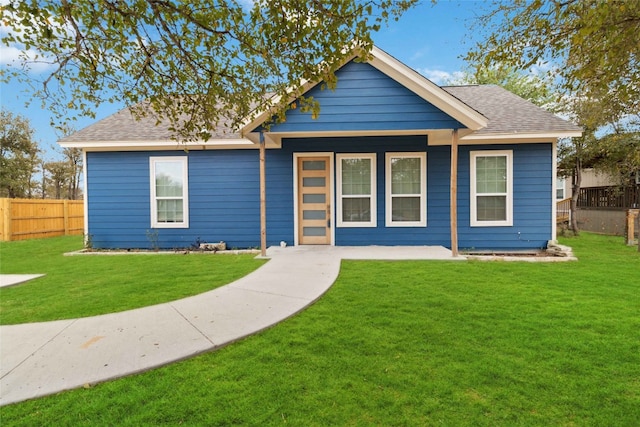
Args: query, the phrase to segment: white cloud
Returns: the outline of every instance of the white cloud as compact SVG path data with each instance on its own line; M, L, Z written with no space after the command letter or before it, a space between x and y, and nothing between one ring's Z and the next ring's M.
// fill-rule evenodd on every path
M410 58L411 61L414 61L419 59L423 57L428 53L430 49L428 47L424 47L414 52L413 54Z
M20 68L31 73L40 73L49 70L55 66L53 58L47 56L40 51L35 49L24 49L23 45L18 43L14 43L9 45L0 44L0 64L4 67ZM13 32L24 33L27 28L24 24L15 22L17 21L11 13L5 12L3 17L6 19L0 24L0 35L3 37ZM71 27L67 25L61 25L54 22L51 26L52 30L58 35L71 34ZM10 2L7 0L0 0L1 6Z
M430 80L434 83L439 85L446 84L451 81L457 79L461 77L462 73L458 72L450 72L442 70L425 68L417 68L418 72Z
M36 50L29 50L25 51L13 46L4 46L0 46L0 65L7 67L18 68L22 68L34 73L40 73L49 70L54 66L53 61L45 57Z

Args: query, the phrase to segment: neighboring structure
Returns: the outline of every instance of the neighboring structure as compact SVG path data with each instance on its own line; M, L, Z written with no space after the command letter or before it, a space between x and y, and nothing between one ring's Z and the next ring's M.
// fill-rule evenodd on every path
M627 227L627 210L640 208L640 171L627 181L622 184L619 178L613 177L604 172L600 172L592 168L584 168L582 172L581 186L579 195L577 216L578 226L581 230L605 234L624 235ZM572 193L571 184L571 178L564 178L564 198L570 198ZM562 190L557 190L559 197Z
M108 248L188 247L197 241L225 241L228 247L255 247L261 244L261 231L266 231L266 244L389 245L441 245L452 248L505 249L543 248L555 235L556 139L581 135L581 129L497 86L439 87L376 47L367 62L348 61L337 73L338 83L334 92L310 83L307 94L320 101L321 111L317 119L295 109L287 111L286 121L263 132L262 124L271 118L271 112L264 112L238 132L218 128L210 140L184 145L173 141L167 127L157 126L153 117L135 121L127 108L60 141L61 146L84 149L87 233L95 247ZM265 230L261 230L260 155L266 146L266 185Z

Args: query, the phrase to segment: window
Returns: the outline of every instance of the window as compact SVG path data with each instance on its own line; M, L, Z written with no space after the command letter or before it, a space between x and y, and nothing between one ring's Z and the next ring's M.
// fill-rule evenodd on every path
M564 178L557 178L556 181L556 199L561 200L565 199L565 191L566 179Z
M426 153L386 153L386 226L426 226Z
M187 157L150 157L151 194L151 228L188 228L188 164Z
M339 227L376 227L376 154L337 154L337 161L337 223Z
M476 151L471 153L471 198L470 202L471 214L470 226L512 226L512 151Z

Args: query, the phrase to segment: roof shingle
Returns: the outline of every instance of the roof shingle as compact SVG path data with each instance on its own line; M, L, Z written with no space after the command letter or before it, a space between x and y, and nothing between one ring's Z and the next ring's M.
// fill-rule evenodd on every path
M477 135L488 134L511 134L557 132L570 132L581 131L581 128L522 98L497 85L469 85L467 86L443 86L442 88L489 119L488 126L473 133Z

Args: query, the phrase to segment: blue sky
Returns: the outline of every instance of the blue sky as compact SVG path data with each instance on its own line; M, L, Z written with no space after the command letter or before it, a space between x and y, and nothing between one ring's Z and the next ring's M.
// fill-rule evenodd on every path
M407 65L439 84L465 68L465 63L462 58L478 38L470 28L474 18L487 3L483 1L469 0L440 1L433 5L427 0L420 5L410 10L398 21L392 21L372 36L376 45ZM16 114L20 114L29 119L35 131L35 138L49 160L56 157L55 149L60 150L56 143L59 136L50 125L50 115L41 105L40 101L35 100L27 108L26 101L29 97L23 92L28 89L27 84L7 83L0 86L0 99L3 107ZM105 104L96 109L96 119L79 117L74 126L79 130L123 108L125 104ZM0 53L3 68L16 52L2 46Z

